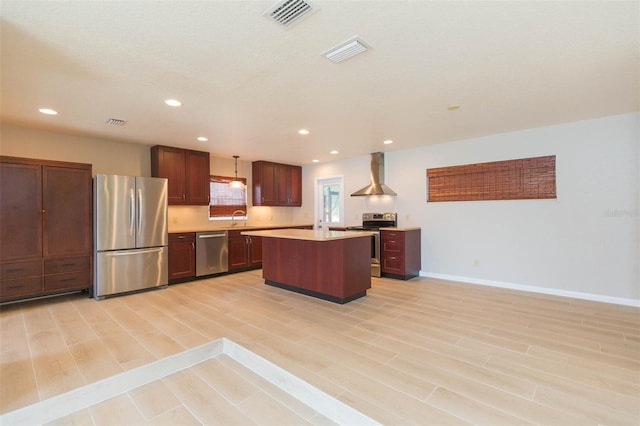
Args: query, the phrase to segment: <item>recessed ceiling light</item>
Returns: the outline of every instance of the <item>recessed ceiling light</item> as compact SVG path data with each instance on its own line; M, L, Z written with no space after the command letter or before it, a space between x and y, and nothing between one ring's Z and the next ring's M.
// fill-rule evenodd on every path
M313 163L317 163L320 161L317 159L313 159L312 161Z
M178 107L182 105L183 104L179 101L174 99L167 99L166 101L165 99L165 104L166 104L173 107Z
M42 108L38 111L44 114L51 115L57 115L58 113L57 111L50 109L46 108Z
M208 140L208 138L201 136L196 138L198 139L196 140L203 142L209 141Z
M389 145L387 144L392 144L393 142L393 140L386 140L382 143Z
M331 151L330 150L330 154L333 154L334 155L339 153L339 151L335 150Z
M452 104L447 107L447 109L450 111L454 111L459 109L460 107L461 106L456 104Z
M297 132L301 135L308 135L310 133L309 130L305 129L301 129Z

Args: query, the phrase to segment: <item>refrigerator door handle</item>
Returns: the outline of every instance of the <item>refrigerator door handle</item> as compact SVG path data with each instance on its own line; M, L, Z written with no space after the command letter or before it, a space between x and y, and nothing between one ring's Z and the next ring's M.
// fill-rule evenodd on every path
M161 248L152 248L154 249L140 250L134 250L136 251L130 250L126 251L118 252L107 253L106 256L109 257L130 256L131 256L150 253L155 253L159 252L163 249Z
M139 187L138 192L138 199L137 197L138 205L137 207L138 211L138 220L137 229L138 235L141 231L142 223L142 219L144 214L143 210L142 195L142 191Z
M129 235L133 235L134 231L135 217L134 193L134 189L130 189L130 194L129 215L130 222L129 231Z

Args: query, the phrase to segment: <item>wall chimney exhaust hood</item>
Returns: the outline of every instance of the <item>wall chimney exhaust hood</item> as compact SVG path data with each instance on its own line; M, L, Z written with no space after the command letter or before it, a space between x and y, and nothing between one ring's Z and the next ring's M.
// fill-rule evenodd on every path
M384 153L378 152L369 154L371 158L370 175L371 183L363 188L351 194L351 196L361 196L384 195L389 195L396 196L397 194L392 189L385 185L384 180Z

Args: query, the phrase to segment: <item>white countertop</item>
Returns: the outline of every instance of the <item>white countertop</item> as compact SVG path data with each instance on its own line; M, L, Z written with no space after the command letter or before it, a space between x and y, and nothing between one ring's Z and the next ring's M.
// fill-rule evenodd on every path
M268 237L303 240L316 241L327 241L363 237L367 237L373 234L369 232L328 231L320 230L290 229L275 229L273 230L251 231L242 232L242 235Z

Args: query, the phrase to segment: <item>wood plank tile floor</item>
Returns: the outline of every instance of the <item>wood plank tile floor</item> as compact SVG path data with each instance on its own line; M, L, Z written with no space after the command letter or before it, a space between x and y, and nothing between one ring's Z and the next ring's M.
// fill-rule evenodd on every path
M638 308L422 278L406 282L375 278L368 296L342 306L264 285L260 271L253 271L171 286L165 289L97 301L76 294L0 307L0 412L5 413L221 337L227 337L383 424L518 424L572 425L601 424L634 425L640 424L640 312ZM236 405L248 423L270 424L267 402L258 396L249 403ZM155 421L179 422L192 414L186 407L170 414L170 403L165 410L152 406ZM161 385L178 394L180 385L164 379ZM138 423L141 410L120 422ZM187 371L191 377L202 377L205 373L195 367ZM71 423L88 423L83 411ZM256 417L255 406L266 409L263 419ZM89 410L95 424L100 415ZM129 405L120 398L114 406Z

